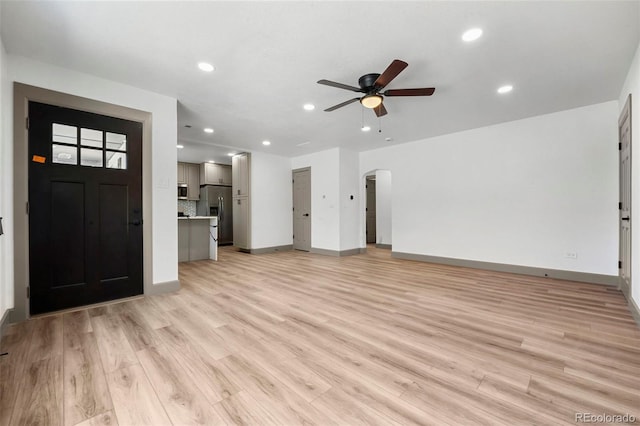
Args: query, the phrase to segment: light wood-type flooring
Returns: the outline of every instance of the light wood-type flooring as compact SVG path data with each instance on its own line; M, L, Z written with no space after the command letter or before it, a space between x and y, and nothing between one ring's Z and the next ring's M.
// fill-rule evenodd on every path
M10 355L0 358L0 425L209 425L224 424L271 425L466 425L550 425L575 424L575 413L640 415L640 330L632 319L622 295L615 288L391 259L389 250L369 249L369 254L338 258L296 252L250 255L222 247L219 262L201 261L180 265L180 292L36 318L10 327L1 344Z

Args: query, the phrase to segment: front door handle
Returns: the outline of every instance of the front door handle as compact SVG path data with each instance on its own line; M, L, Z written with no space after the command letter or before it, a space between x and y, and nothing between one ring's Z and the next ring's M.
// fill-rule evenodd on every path
M308 217L309 215L309 213L305 213L307 214L303 214L303 216Z
M631 219L628 217L624 217L620 219L624 221L628 221Z

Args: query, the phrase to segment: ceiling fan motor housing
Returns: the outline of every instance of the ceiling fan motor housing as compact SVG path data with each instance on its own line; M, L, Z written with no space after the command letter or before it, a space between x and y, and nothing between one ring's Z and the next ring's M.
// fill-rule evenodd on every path
M360 87L368 93L374 93L376 89L375 90L374 84L377 79L377 78L381 75L376 73L372 73L370 74L366 74L359 78L358 82Z

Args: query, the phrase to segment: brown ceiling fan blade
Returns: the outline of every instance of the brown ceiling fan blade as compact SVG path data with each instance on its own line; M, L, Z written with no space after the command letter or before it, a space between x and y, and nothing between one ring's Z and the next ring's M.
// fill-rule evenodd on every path
M383 93L384 96L431 96L435 92L435 88L418 88L414 89L396 89L388 90Z
M360 100L361 99L357 97L352 99L351 99L341 103L333 106L324 110L325 112L329 112L345 106L352 103Z
M344 84L327 80L323 79L316 82L319 84L321 84L329 86L348 90L356 92L363 92L363 90L357 87Z
M383 116L387 114L387 111L382 102L378 107L376 107L373 109L377 117L379 117Z
M378 77L374 83L374 86L381 89L388 85L394 78L408 66L406 62L396 59L395 59L379 77Z

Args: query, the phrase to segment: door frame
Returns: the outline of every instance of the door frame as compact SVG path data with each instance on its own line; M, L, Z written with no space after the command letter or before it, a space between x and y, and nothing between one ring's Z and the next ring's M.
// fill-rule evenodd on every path
M104 102L14 82L13 87L13 139L13 173L14 205L13 209L14 255L14 308L11 314L10 322L26 320L30 317L29 302L27 295L27 289L29 281L29 223L27 211L28 193L28 130L26 126L29 102L33 101L139 122L143 124L142 145L143 236L143 294L148 295L160 292L153 288L152 273L152 188L151 169L152 161L151 142L152 114L147 112Z
M311 167L304 167L302 168L293 169L291 174L292 182L292 208L294 205L294 199L295 193L293 188L294 184L293 182L295 175L295 173L309 171L309 190L310 212L311 218L309 222L309 252L311 252L313 247L312 235L313 231L313 207L312 186L311 188L312 182ZM292 235L294 235L294 226L295 219L293 214L293 207L292 209ZM295 250L295 244L292 237L292 249Z

